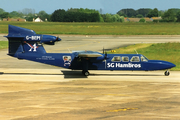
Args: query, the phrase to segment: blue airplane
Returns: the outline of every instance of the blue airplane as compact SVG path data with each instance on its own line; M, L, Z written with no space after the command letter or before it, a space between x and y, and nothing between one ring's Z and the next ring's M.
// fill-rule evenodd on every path
M74 70L82 70L82 74L86 76L90 75L89 74L88 70L120 70L141 71L166 70L164 74L169 77L170 72L167 70L176 66L172 63L166 61L158 60L150 60L141 54L106 54L103 49L103 53L96 52L92 51L74 51L71 53L46 53L45 48L44 50L43 44L54 45L54 43L61 40L60 38L54 36L48 35L41 35L37 34L32 30L15 26L9 25L9 33L6 37L8 38L9 44L9 51L8 55L15 57L19 59L23 59L42 63L56 66Z

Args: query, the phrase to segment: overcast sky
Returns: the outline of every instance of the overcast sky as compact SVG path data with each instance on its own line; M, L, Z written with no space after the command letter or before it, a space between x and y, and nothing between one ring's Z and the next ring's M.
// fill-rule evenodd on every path
M180 0L0 0L0 8L4 9L6 12L19 11L24 10L22 9L26 8L34 9L36 14L37 13L42 10L43 10L49 14L52 14L55 10L59 9L63 9L67 10L69 8L86 8L99 10L102 9L102 13L108 13L115 14L120 10L126 8L132 8L136 10L140 8L152 8L150 9L158 8L158 10L167 10L171 8L180 8Z

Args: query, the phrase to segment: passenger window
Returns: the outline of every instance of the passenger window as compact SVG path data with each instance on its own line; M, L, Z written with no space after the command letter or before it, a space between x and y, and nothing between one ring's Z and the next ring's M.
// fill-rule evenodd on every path
M114 56L112 60L112 61L119 62L121 61L120 56Z
M122 56L122 61L125 62L129 62L129 57L125 56L123 58Z
M139 56L134 56L131 58L131 62L139 62L140 61Z

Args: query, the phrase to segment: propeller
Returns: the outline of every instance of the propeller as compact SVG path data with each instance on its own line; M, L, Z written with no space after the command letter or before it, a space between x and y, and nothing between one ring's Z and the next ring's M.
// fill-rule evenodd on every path
M107 59L107 52L105 52L105 54L104 58Z
M104 59L107 59L107 53L104 48L103 46L103 54L105 54Z
M60 41L62 40L58 37L60 36L57 36L55 41L58 42L56 41Z
M55 40L55 41L46 42L45 44L52 45L56 44L54 43L57 42L61 41L61 40L58 35Z

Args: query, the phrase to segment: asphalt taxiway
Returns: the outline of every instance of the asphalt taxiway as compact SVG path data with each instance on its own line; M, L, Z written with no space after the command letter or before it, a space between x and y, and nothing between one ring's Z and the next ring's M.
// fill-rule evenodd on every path
M116 120L123 119L160 119L164 120L169 119L180 119L179 113L180 111L180 71L169 71L171 72L170 76L164 76L164 71L141 72L137 71L90 71L90 76L86 77L81 75L81 71L74 71L24 60L20 60L7 56L7 49L5 49L0 51L0 102L0 119L5 120L29 120L34 119L41 120L60 119L64 120L77 119L111 119ZM180 36L139 36L141 37L133 36L122 36L124 37L116 36L59 36L63 39L54 46L44 46L48 52L69 52L73 50L85 50L102 51L103 46L108 49L139 43L180 42Z

